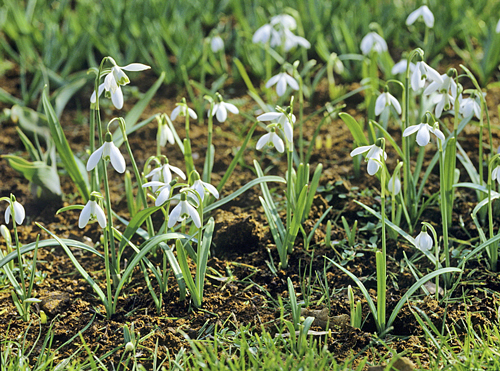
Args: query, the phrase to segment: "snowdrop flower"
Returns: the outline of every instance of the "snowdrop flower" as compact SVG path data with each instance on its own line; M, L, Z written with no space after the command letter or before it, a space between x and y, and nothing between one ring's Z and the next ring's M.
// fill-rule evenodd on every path
M168 228L172 228L178 221L182 221L189 217L191 217L194 223L197 228L201 228L201 222L200 217L197 211L187 200L186 194L184 191L181 195L181 199L179 203L174 208L169 215L168 224L167 223Z
M449 111L452 107L452 102L454 102L454 97L450 95L450 94L446 92L447 93L441 93L436 96L433 101L434 104L436 104L435 110L435 114L436 118L440 118L443 111L444 110Z
M271 131L261 137L257 143L256 148L257 150L261 150L266 144L269 145L274 145L274 147L279 151L277 152L283 153L284 151L284 145L283 141L276 133L274 128L272 128Z
M121 173L125 173L126 166L125 161L123 156L113 142L111 133L107 131L104 144L92 153L88 160L86 167L87 171L93 170L101 158L106 161L110 161L113 167L117 172Z
M252 43L259 43L266 44L269 40L271 47L279 46L281 43L281 37L279 32L274 29L272 25L266 24L257 29L252 38Z
M424 91L424 95L429 95L436 91L442 93L446 92L447 94L451 89L451 96L455 98L457 93L457 85L453 78L453 70L449 69L451 70L446 74L441 75L441 81L433 81Z
M424 146L428 144L430 140L430 133L432 133L438 138L442 141L444 141L445 137L443 133L437 127L433 127L427 123L419 123L421 124L411 126L406 129L403 133L403 137L406 137L416 132L417 132L416 141L419 146Z
M15 222L20 226L23 222L25 218L25 210L23 206L17 201L16 201L14 197L14 201L12 205L14 209ZM11 215L11 201L7 199L3 199L6 200L9 204L9 205L6 209L4 215L4 219L6 224L9 224Z
M308 40L300 36L298 36L294 34L290 30L286 29L285 28L283 32L284 34L284 47L285 51L288 51L299 45L307 49L308 49L312 46L311 45Z
M158 129L157 140L160 146L162 147L166 146L166 143L174 144L175 143L175 139L173 134L167 123L165 118L164 118L162 114L158 119Z
M361 50L364 55L367 55L373 50L379 54L388 50L387 44L385 40L378 33L374 32L370 32L362 39L360 47Z
M210 43L212 52L215 53L220 52L218 51L223 50L224 46L224 43L221 37L217 35L213 37L212 36Z
M386 92L380 94L376 101L375 106L375 115L378 116L382 113L385 108L391 105L394 107L398 114L401 114L402 112L400 104L397 99L393 96L387 91L384 91Z
M424 62L420 61L416 63L415 68L411 77L411 84L413 91L417 91L425 86L425 79L429 79L433 81L436 81L442 85L443 81L441 75L435 70Z
M157 197L155 202L155 206L160 206L164 204L170 197L170 195L173 183L175 184L176 182L175 180L169 183L158 181L153 181L145 183L142 187L144 188L148 187L152 187L153 191L153 192L157 194Z
M180 168L170 165L168 161L162 166L156 168L146 175L146 178L152 177L152 181L161 181L164 183L168 184L172 182L172 171L182 178L183 180L187 178ZM158 188L157 185L152 185L153 192L156 192Z
M269 112L261 115L257 117L257 120L265 122L268 121L274 121L278 123L280 127L283 131L288 142L293 143L293 125L296 121L296 117L292 114L291 119L292 117L292 122L289 121L288 117L285 113L281 112Z
M238 108L234 105L230 103L224 102L221 97L220 94L217 94L219 99L219 103L216 103L213 107L212 112L212 116L216 116L217 120L220 122L224 122L227 118L227 111L229 111L234 114L238 114L239 112ZM207 112L208 116L210 115L210 111Z
M428 28L432 28L434 24L434 16L433 14L427 6L428 5L424 5L419 8L411 13L408 17L406 21L406 25L409 26L413 24L417 19L421 17Z
M394 75L407 73L406 72L408 62L406 59L403 59L394 65L391 71L391 73ZM410 72L414 72L415 68L415 64L411 62L410 63Z
M474 95L470 95L472 96L463 99L461 94L459 97L460 106L459 107L459 113L463 115L464 117L468 117L474 115L476 116L476 118L480 119L481 113L480 99Z
M103 210L99 205L96 200L96 195L91 195L89 200L82 210L80 215L78 224L79 228L84 228L88 223L92 219L97 219L98 222L101 228L105 228L107 224L106 217Z
M129 84L130 82L129 77L122 71L144 71L152 67L139 63L132 63L123 67L118 66L112 57L108 57L114 66L112 67L110 72L106 76L103 83L98 88L98 94L101 95L104 90L111 96L112 103L117 109L121 109L123 106L123 95L120 86ZM94 91L90 99L91 103L96 103L96 95Z
M177 103L177 107L172 111L171 116L171 120L173 121L180 115L184 117L187 115L194 119L197 119L197 115L195 111L190 108L184 103Z
M419 235L415 238L415 244L417 248L423 251L428 251L432 249L433 245L433 240L431 236L427 233L427 229L424 225Z
M367 152L365 159L368 162L367 169L369 175L373 175L377 173L380 167L380 162L387 160L387 155L383 149L379 146L377 146L378 141L377 139L377 143L367 146L362 146L355 149L350 153L351 157Z
M277 85L276 89L278 96L282 96L285 92L288 84L293 90L299 90L299 85L297 81L293 77L289 75L285 72L282 72L270 78L266 84L266 88L270 88L272 86L276 84Z
M205 190L209 192L211 194L217 199L219 198L219 193L216 188L212 185L206 182L203 182L200 178L199 174L195 171L189 176L192 176L194 181L191 187L190 188L197 192L203 202L204 198Z
M500 33L500 20L499 20L496 27L496 33Z
M401 187L401 182L399 178L400 177L395 177L395 173L389 180L388 185L388 191L389 191L391 195L395 196L400 193Z

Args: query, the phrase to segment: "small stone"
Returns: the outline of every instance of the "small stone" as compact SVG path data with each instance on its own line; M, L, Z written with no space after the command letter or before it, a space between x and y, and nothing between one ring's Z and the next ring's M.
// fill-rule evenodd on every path
M47 314L53 317L54 316L63 312L70 300L70 298L68 294L64 292L58 291L53 291L55 292L50 292L39 298L42 300L40 304L41 309Z

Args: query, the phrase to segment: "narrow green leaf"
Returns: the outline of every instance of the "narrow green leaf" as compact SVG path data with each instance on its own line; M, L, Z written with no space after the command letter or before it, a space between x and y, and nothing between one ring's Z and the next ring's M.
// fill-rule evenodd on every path
M342 119L349 129L354 139L357 147L369 145L369 143L361 127L357 121L350 115L346 113L342 112L338 115Z

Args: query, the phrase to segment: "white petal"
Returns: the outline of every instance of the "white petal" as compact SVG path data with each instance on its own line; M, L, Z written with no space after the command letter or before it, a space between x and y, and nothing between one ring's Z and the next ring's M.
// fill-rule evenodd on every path
M114 106L118 109L122 109L123 107L123 94L120 87L118 85L118 88L114 91L116 92L111 92L111 99Z
M171 170L182 178L182 179L186 179L186 177L182 170L180 168L170 165L167 166L171 169L169 170Z
M126 168L126 166L124 158L117 147L111 142L110 143L109 147L110 151L110 160L113 167L116 171L120 173L124 173Z
M352 151L351 150L350 156L353 157L357 155L361 154L370 150L371 150L374 145L371 145L367 146L362 146L357 148Z
M99 224L102 227L100 228L105 228L107 224L106 217L104 212L97 202L94 201L95 205L94 206L94 211Z
M278 82L281 78L282 73L276 75L271 77L266 84L265 87L268 88L272 86Z
M15 220L18 225L20 225L23 223L25 216L25 210L23 206L19 202L15 201L13 205L14 210L15 214Z
M165 184L164 182L156 181L151 181L142 185L143 188L152 187L157 187L164 186Z
M360 46L360 48L363 54L365 55L369 54L372 48L373 44L373 36L371 32L370 31L362 40Z
M375 106L375 114L376 116L380 115L386 106L386 102L387 98L386 93L381 93L383 94L380 94L376 101Z
M79 217L79 222L78 224L79 228L84 228L87 224L90 218L91 214L91 207L92 209L91 202L93 202L94 201L89 201L83 208Z
M152 68L149 66L144 64L138 63L132 63L124 67L119 67L122 69L128 71L141 71L146 70Z
M181 106L179 105L175 108L174 109L171 114L171 121L174 121L176 119L180 112Z
M408 26L414 23L418 18L421 14L421 8L420 8L410 13L411 14L407 17L406 24Z
M401 114L402 112L401 106L399 102L395 97L390 94L388 94L388 97L391 103L395 109L398 114Z
M291 88L295 90L299 90L299 85L297 81L291 76L287 74L284 75L286 81Z
M102 157L102 153L104 149L104 144L99 148L89 157L86 168L87 171L90 171L95 168L95 167L101 158Z
M216 116L218 121L221 122L225 122L225 121L227 117L227 111L225 105L222 103L221 103L218 108L216 112Z
M425 23L428 28L432 28L434 24L434 16L433 14L427 6L428 5L425 5L421 7L422 9L422 15Z
M378 162L371 158L368 161L367 170L369 175L373 175L376 174L379 169L380 165Z
M427 125L422 125L417 134L416 139L417 142L419 146L425 146L429 143L430 139L429 129Z
M422 80L422 75L420 65L423 62L417 62L416 68L415 69L411 77L411 84L412 88L414 91L418 91L420 89L425 85L425 81Z
M212 185L208 183L204 182L203 183L208 192L211 193L217 200L219 197L219 193L216 188Z
M192 187L195 191L199 194L202 201L204 200L204 196L205 190L204 185L201 180L196 180L198 181L195 181Z
M223 105L224 103L225 108L229 111L234 114L238 114L239 112L238 108L234 105L230 103L225 103L224 101Z
M192 219L193 222L197 228L201 228L201 222L200 217L196 209L186 201L185 200L188 213Z
M271 134L270 132L265 134L258 140L256 147L257 150L260 150L269 142Z
M265 113L257 117L257 120L260 121L270 121L277 120L283 115L282 113L274 112L267 112L269 113Z
M168 228L172 228L176 223L180 217L182 209L182 201L177 205L176 205L172 211L169 216L168 225L167 223Z
M439 73L434 69L426 64L425 62L421 62L425 69L425 70L427 76L430 80L440 82L438 83L443 84L443 79Z
M104 83L103 83L99 85L98 90L98 95L101 96L101 95L104 90ZM90 101L91 103L95 103L96 101L96 97L95 90L94 90L91 96Z
M285 124L283 125L284 129L285 136L288 141L288 142L292 143L293 141L293 130L292 126L287 119L286 121L285 119Z
M196 119L198 118L196 112L190 108L188 108L188 113L191 118Z
M406 137L418 131L420 128L422 124L418 124L420 125L413 125L404 130L403 135L403 137Z
M283 153L284 151L284 144L282 140L278 135L274 133L274 135L271 135L273 144L278 151L278 152Z
M166 185L161 188L157 198L155 202L155 206L160 206L164 204L168 199L170 197L170 193L171 189L170 185Z
M282 75L280 79L278 80L276 89L278 96L283 96L286 90L287 82L287 81L285 77L287 75Z
M431 129L431 130L436 137L440 139L442 141L446 140L445 139L445 137L442 131L438 129Z
M6 209L4 213L4 217L6 225L7 224L9 224L11 214L10 205L9 203L9 205Z
M271 34L272 26L268 24L266 24L257 29L252 38L252 42L255 43L267 43L269 39Z

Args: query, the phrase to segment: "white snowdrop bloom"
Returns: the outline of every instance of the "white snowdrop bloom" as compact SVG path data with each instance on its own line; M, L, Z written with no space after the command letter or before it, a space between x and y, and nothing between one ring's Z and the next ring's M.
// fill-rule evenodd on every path
M123 108L123 95L120 86L129 84L130 82L129 77L122 71L143 71L151 68L152 67L139 63L132 63L123 67L118 66L113 59L109 57L110 60L114 65L106 76L103 83L99 85L98 90L99 97L104 90L110 94L113 105L118 109ZM94 90L90 99L91 103L96 103L96 95Z
M403 59L396 63L391 70L391 73L394 75L407 73L406 72L408 62L406 59ZM415 64L411 62L410 63L410 72L413 72L415 69Z
M166 143L174 144L175 143L175 139L173 134L166 122L162 122L159 126L159 135L157 140L158 140L160 146L162 147L166 146Z
M193 220L193 222L197 228L201 228L201 220L199 215L197 211L187 200L185 193L181 193L181 198L180 202L176 205L169 215L168 224L167 223L168 228L172 228L177 222L182 221L189 217Z
M473 115L477 118L480 119L481 113L480 98L476 96L477 97L474 97L470 96L466 98L462 98L462 94L459 97L460 106L459 107L459 113L465 117L468 117Z
M285 72L282 72L270 78L266 84L266 88L270 88L272 86L276 84L277 85L276 89L278 96L282 96L285 93L287 85L291 87L291 88L295 90L299 90L299 85L297 81L293 77L289 75Z
M190 188L191 188L197 192L200 196L200 197L203 202L204 198L205 190L209 192L211 194L217 199L219 198L219 193L216 188L212 185L206 182L203 182L198 175L198 179L195 180Z
M270 41L270 46L273 47L281 45L281 36L279 32L273 28L273 26L269 24L266 24L257 29L252 38L252 43L260 43L265 44Z
M395 196L400 193L401 187L401 182L398 176L395 179L394 175L389 179L388 186L388 190L390 193L390 194Z
M227 118L227 111L229 111L234 114L238 114L239 112L238 108L234 105L233 104L222 101L220 102L215 104L212 111L212 116L216 116L217 120L220 122L224 122ZM207 115L210 115L210 111L208 111Z
M377 32L371 32L364 36L361 42L360 48L363 54L367 55L373 50L379 54L388 50L387 44L385 40Z
M406 137L416 132L417 132L416 141L419 146L425 146L429 143L430 139L430 133L432 133L438 138L442 141L444 141L445 137L443 133L438 128L434 128L427 123L419 123L421 124L411 126L406 129L403 133L403 137Z
M367 171L369 175L373 175L377 173L380 167L380 162L387 160L387 155L383 149L375 144L372 145L359 147L353 150L350 154L351 157L367 152L365 159L368 163L367 167Z
M424 227L420 233L415 239L415 243L417 248L423 251L428 251L432 249L433 245L433 240L432 238Z
M491 173L492 179L493 179L497 181L500 185L500 165L497 165L492 171L492 175Z
M382 113L385 108L391 105L394 107L398 114L401 114L402 112L400 104L397 99L388 92L385 92L380 94L376 101L375 106L375 115L378 116Z
M104 144L92 153L88 160L86 167L87 171L93 170L101 158L106 161L110 161L112 166L116 171L120 173L124 173L126 168L125 160L123 156L113 142L111 134L107 132Z
M14 211L15 217L15 221L18 225L22 224L25 218L25 210L21 203L17 202L19 201L14 201L13 204ZM7 200L9 204L9 205L6 209L4 215L4 219L6 224L9 224L11 215L11 201Z
M440 93L434 98L433 103L436 104L435 110L435 114L436 118L440 118L442 114L443 110L447 111L451 109L454 101L454 97L447 93Z
M196 112L182 103L177 103L177 107L172 111L171 116L171 121L174 121L179 115L184 117L188 114L191 118L196 119L197 119L197 115Z
M152 177L152 181L160 181L164 183L169 184L172 180L172 171L180 177L185 180L186 176L180 168L170 165L167 161L167 163L161 166L154 169L148 174L144 177L148 178ZM152 185L153 192L156 192L158 188L157 185Z
M443 81L441 76L438 72L424 62L420 61L416 63L415 68L412 74L411 79L411 85L413 90L416 91L424 87L426 79L430 79L431 81L435 81L442 85Z
M277 152L283 153L284 151L284 145L283 141L276 133L274 129L269 132L265 134L261 137L257 143L256 148L257 150L261 150L264 146L265 145L274 145L274 147L279 151Z
M286 29L285 28L283 32L284 34L284 47L285 51L288 51L299 45L307 49L308 49L312 46L311 45L308 40L300 36L294 34L290 30Z
M451 91L451 96L455 99L457 92L457 85L453 78L447 74L441 75L441 81L435 81L431 82L424 91L423 95L429 95L436 91L442 93Z
M82 210L80 215L78 224L79 228L84 228L88 223L92 219L97 219L98 222L101 228L105 228L107 224L106 217L104 212L95 199L92 195L90 199L86 204Z
M157 194L157 197L155 202L155 206L160 206L164 204L170 197L170 194L172 187L171 183L167 183L159 181L151 181L142 185L143 188L150 187L152 187L153 191L153 192Z
M257 117L257 120L263 122L270 121L274 121L278 123L283 131L288 142L293 143L293 125L296 121L296 117L292 113L292 122L289 121L288 116L281 112L269 112L261 115Z
M213 37L212 37L210 41L211 49L213 53L216 53L224 49L224 43L221 37L217 35Z
M432 12L430 10L427 5L424 5L414 11L407 17L406 24L408 26L414 23L417 19L421 17L428 28L432 28L434 24L434 16Z

